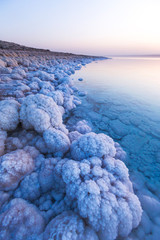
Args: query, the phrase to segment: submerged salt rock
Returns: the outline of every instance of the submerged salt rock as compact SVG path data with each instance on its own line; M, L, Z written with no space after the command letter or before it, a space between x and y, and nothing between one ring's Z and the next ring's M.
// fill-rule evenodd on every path
M44 240L53 239L57 240L60 239L59 236L61 236L61 240L62 239L71 240L75 239L73 240L98 240L98 237L94 230L87 226L86 226L84 222L78 215L71 211L66 211L64 212L53 219L47 226L44 233Z
M6 191L11 190L16 188L21 179L25 178L23 177L25 176L33 171L34 167L34 162L29 153L28 153L23 150L17 150L10 153L8 153L0 157L0 190L4 190Z
M37 239L38 235L39 235L43 232L45 224L43 217L41 216L39 211L34 205L30 204L24 200L19 198L14 198L16 199L11 200L8 205L4 208L0 215L0 239L3 240L27 240L32 238L30 237L34 237L31 239Z
M21 107L20 112L20 119L24 128L26 129L30 129L34 128L37 132L41 133L43 132L50 127L58 127L63 124L62 123L62 116L60 111L57 105L53 100L52 98L42 94L37 94L35 95L27 96L24 101Z
M15 130L19 122L19 109L20 105L17 101L13 100L2 100L4 101L0 101L0 129L3 130L8 131Z

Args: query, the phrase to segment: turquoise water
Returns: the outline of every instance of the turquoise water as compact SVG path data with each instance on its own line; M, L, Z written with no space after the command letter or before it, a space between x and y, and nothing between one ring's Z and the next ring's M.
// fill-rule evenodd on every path
M95 132L103 132L109 135L116 141L120 143L127 153L128 157L126 163L131 171L138 171L151 182L152 180L159 188L160 172L160 58L115 58L91 63L81 70L76 72L74 76L75 81L78 88L83 91L87 91L87 96L82 98L82 105L77 108L74 112L75 120L86 119L90 124ZM156 195L160 198L160 190L156 191ZM82 82L78 81L79 77L83 78Z

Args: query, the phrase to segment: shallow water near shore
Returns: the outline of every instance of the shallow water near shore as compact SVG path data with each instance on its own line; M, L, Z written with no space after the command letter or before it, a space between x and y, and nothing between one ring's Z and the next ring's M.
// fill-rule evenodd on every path
M137 229L130 234L129 239L159 240L160 232L160 221L159 217L160 211L160 93L160 58L115 58L91 63L81 70L75 73L74 78L77 87L82 91L86 91L87 95L82 98L82 104L74 110L72 119L76 121L80 119L86 119L96 133L102 132L108 135L121 145L128 155L124 161L129 170L130 178L133 184L134 191L139 198L143 209L142 221ZM78 81L79 78L83 78L83 81Z
M115 58L91 63L80 71L77 71L74 77L76 84L79 89L87 92L87 96L83 98L82 103L74 112L75 118L84 118L89 121L96 132L105 132L115 140L120 143L127 153L128 159L126 163L131 171L135 170L141 173L147 178L147 185L150 185L151 190L156 192L157 197L160 197L160 192L158 193L151 185L152 180L153 182L159 185L160 173L160 92L160 58L123 58ZM79 77L83 78L83 81L78 81Z

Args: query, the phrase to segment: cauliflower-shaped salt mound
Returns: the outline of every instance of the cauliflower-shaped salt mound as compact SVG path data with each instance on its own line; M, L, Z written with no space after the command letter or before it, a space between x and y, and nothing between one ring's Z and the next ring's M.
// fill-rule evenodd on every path
M67 112L68 112L75 108L76 106L74 102L74 98L73 95L67 94L64 96L64 105L63 105L66 111Z
M57 105L53 100L52 98L42 94L38 94L34 95L31 95L26 97L21 107L20 112L20 119L24 128L26 129L30 129L34 128L37 132L41 133L48 129L49 127L53 127L57 128L62 125L62 115Z
M69 150L70 146L70 141L67 135L61 131L52 128L45 131L44 130L43 136L45 143L47 146L47 151L50 153L54 153L55 156L57 156L61 157Z
M38 71L37 73L39 78L43 81L54 81L54 75L52 74L50 74L44 71Z
M66 211L64 212L53 219L47 226L44 233L44 240L52 239L57 240L63 239L64 240L98 240L98 237L94 230L87 226L86 226L84 222L78 215L71 211Z
M81 136L83 135L79 132L77 131L71 131L71 133L70 131L68 135L71 142L71 143L76 140Z
M63 92L59 90L55 91L53 91L47 94L48 96L52 97L52 98L57 104L58 105L60 106L63 105L64 101Z
M33 201L40 197L41 194L39 181L38 177L38 173L36 172L34 172L27 176L21 181L19 186L14 193L14 197L18 198L22 198L26 200Z
M119 160L109 157L102 160L96 157L92 157L92 158L79 162L71 160L62 161L63 163L61 170L62 178L66 185L66 196L68 199L68 203L71 202L71 208L83 218L88 225L92 227L97 233L100 240L112 240L118 237L127 237L133 228L137 227L141 219L142 211L138 198L134 195L131 183L128 176L128 170L125 166L124 163ZM57 165L61 165L59 161Z
M85 120L84 120L77 122L77 123L75 127L75 130L82 134L85 134L91 132L92 129L90 128Z
M92 132L81 136L77 140L72 142L71 147L71 156L76 160L81 160L87 158L89 158L95 156L99 157L99 158L107 156L112 156L114 157L116 153L116 151L113 140L108 136L102 133L100 134L96 134Z
M40 92L42 94L46 95L51 92L55 90L54 86L50 84L52 83L48 82L41 82L39 85L41 89Z
M43 232L45 224L43 218L40 214L37 208L32 205L33 204L28 204L25 200L16 198L18 199L16 199L11 200L11 201L3 210L3 211L0 215L0 239L3 240L28 240L32 238L30 237L34 237L31 239L37 239L37 236L41 234Z
M4 152L5 146L5 142L7 137L7 133L5 131L1 131L0 129L0 156L2 156Z
M16 188L21 179L25 178L23 177L25 176L33 171L34 167L34 162L32 158L29 153L28 153L23 150L17 150L6 154L1 157L0 158L0 190L4 190L6 191L11 190Z
M17 101L13 100L2 100L4 101L0 101L0 128L1 130L10 131L15 130L19 122L19 108L20 104Z

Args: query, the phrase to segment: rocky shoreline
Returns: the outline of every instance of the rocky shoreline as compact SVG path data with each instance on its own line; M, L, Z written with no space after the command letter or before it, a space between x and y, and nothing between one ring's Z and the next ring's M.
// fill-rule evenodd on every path
M74 108L82 102L78 97L84 94L75 87L71 76L83 66L101 58L72 54L56 53L45 50L29 48L11 43L0 43L0 239L11 240L47 240L51 239L84 240L103 240L126 239L132 230L138 226L141 220L142 211L140 203L133 191L132 183L129 179L128 169L122 161L125 157L125 153L117 142L116 144L108 135L94 133L86 121L80 121L74 124L67 124L70 114Z

